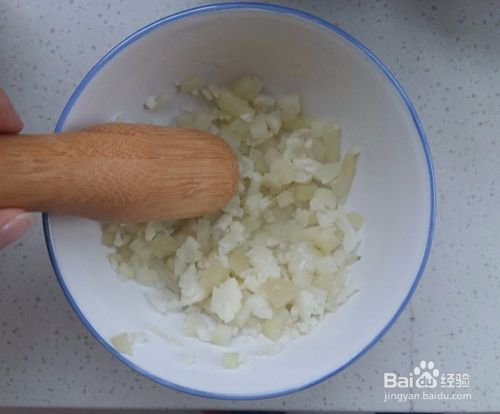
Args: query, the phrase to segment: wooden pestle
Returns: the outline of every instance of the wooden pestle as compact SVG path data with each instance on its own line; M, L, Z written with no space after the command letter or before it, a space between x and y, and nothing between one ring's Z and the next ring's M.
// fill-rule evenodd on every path
M56 134L20 135L0 135L0 208L20 208L30 211L39 211L81 216L98 220L116 222L138 222L195 217L211 213L222 208L233 196L237 187L239 176L237 160L228 144L214 135L196 130L159 126L117 123L99 125L81 130Z

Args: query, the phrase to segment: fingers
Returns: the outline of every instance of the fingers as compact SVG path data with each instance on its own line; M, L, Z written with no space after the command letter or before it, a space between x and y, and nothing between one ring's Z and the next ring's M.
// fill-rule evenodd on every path
M34 215L19 209L2 209L0 212L0 249L12 242L22 235L34 222ZM16 112L11 102L5 93L0 87L0 133L17 133L21 131L23 124Z
M0 211L0 249L11 243L22 235L33 223L35 219L34 215L19 209L4 209Z
M21 131L23 127L23 123L17 114L10 100L4 91L0 87L0 133L11 133L15 134Z

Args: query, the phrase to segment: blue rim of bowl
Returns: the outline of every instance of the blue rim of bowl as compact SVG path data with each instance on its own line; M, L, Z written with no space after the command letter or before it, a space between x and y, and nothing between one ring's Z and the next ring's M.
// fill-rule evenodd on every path
M419 268L412 285L398 310L380 332L357 354L333 371L311 382L302 385L273 392L254 395L237 395L208 392L179 385L156 376L143 369L124 357L111 346L93 327L85 317L68 290L58 265L55 250L53 244L48 214L43 213L43 223L44 235L53 268L67 300L84 325L98 341L101 345L123 363L145 377L155 382L182 392L197 396L215 399L236 400L251 400L278 397L311 387L337 374L362 356L375 344L380 340L400 315L414 292L422 275L429 256L434 231L436 210L435 185L434 171L428 143L422 124L409 98L399 83L390 71L371 51L352 36L331 23L309 13L283 6L250 2L234 3L230 2L201 6L182 11L160 19L140 29L122 41L101 58L94 67L90 70L77 87L64 108L55 128L55 132L60 132L73 106L87 85L100 70L115 56L128 46L152 31L164 25L172 23L178 20L206 13L233 10L256 10L283 14L305 19L330 30L357 48L373 63L381 70L396 89L406 105L411 115L420 138L428 169L430 186L430 217L426 247Z

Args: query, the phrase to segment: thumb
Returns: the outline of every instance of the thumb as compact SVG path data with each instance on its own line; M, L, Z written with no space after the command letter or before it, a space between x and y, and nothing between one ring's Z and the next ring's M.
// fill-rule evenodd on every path
M11 243L23 234L33 223L35 219L34 215L32 213L28 213L18 209L4 209L0 211L0 249Z
M20 132L23 127L23 124L16 112L10 100L4 91L0 87L0 133L16 133Z

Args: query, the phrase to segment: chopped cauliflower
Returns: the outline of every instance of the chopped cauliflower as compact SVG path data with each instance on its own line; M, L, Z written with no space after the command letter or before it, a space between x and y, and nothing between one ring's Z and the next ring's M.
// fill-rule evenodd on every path
M362 239L363 215L347 208L346 200L354 178L359 148L348 149L342 158L341 129L333 119L314 119L305 112L300 95L292 93L276 97L270 95L262 78L256 75L243 76L225 87L207 83L197 74L176 83L178 94L188 95L190 100L199 100L203 107L196 109L191 105L182 108L174 124L179 127L199 129L218 135L230 145L238 159L240 178L236 194L222 210L200 218L132 224L103 224L102 243L113 251L108 254L109 263L122 280L132 280L145 286L145 296L153 309L162 314L180 312L184 317L184 334L217 346L230 346L233 338L240 335L263 336L273 342L285 336L294 339L309 332L323 317L326 312L333 312L359 289L349 278L349 267L360 258L357 252ZM145 99L144 107L150 111L173 105L177 97L165 92ZM241 362L239 354L230 352L222 354L221 364L226 368L237 368ZM113 338L114 345L129 353L132 336L123 335Z
M273 315L273 311L270 305L265 298L258 294L254 294L248 298L245 304L249 309L252 314L261 319L271 319Z
M185 241L178 249L176 255L178 259L186 263L190 264L194 263L198 261L202 258L202 254L200 249L201 247L198 241L196 241L192 236L188 236Z
M276 278L280 277L281 273L281 269L273 253L269 248L262 246L256 246L249 250L246 254L249 260L250 265L260 274L266 275L271 278Z
M232 321L237 313L241 309L242 294L239 283L237 282L235 278L229 278L224 282L212 290L211 309L223 322L228 323Z
M206 293L200 284L200 278L196 268L194 264L191 264L187 270L182 274L180 276L179 284L181 291L181 305L187 305L199 302L205 298Z
M307 290L303 290L299 292L296 303L300 318L306 324L310 325L313 317L321 317L325 311L327 296L326 292L324 290L311 287Z

